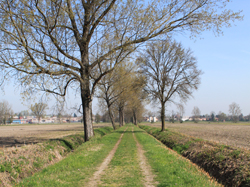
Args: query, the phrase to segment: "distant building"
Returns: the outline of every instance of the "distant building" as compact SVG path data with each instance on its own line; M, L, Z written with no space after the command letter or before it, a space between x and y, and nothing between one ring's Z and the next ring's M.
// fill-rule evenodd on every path
M183 116L182 119L182 121L186 121L189 120L189 116Z
M151 122L157 122L159 120L154 116L155 117L151 116L153 117L146 117L146 121Z
M12 124L23 124L28 123L26 119L13 119Z

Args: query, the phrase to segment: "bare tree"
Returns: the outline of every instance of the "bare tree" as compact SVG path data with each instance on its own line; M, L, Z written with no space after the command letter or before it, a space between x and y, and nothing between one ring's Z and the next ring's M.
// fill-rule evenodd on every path
M147 83L145 89L148 94L155 100L159 101L161 105L161 111L162 131L166 130L165 129L165 106L166 102L176 103L175 99L178 97L184 102L192 95L193 90L197 89L200 83L200 79L201 71L197 69L197 63L195 58L194 58L190 49L186 50L182 48L181 44L174 41L168 41L163 41L151 43L144 54L137 61L141 63L141 70L145 75L147 79Z
M6 124L8 119L11 119L13 115L13 111L10 104L6 101L2 101L1 103L0 101L0 124Z
M193 116L193 120L197 123L199 120L201 113L200 109L196 106L195 106L192 111Z
M229 106L229 113L231 114L231 118L234 123L238 122L239 120L239 115L241 115L241 110L239 105L234 102L230 105Z
M168 35L172 32L177 31L182 32L186 30L191 31L193 37L205 30L212 30L221 34L221 27L225 26L229 27L231 22L242 18L239 12L235 13L229 10L224 10L228 0L210 0L188 1L179 0L173 1L154 0L152 1L139 2L135 0L124 1L118 0L84 0L80 1L64 0L43 1L33 0L2 0L0 3L0 30L1 34L0 61L1 74L2 80L7 80L8 76L14 78L23 86L25 94L31 94L37 91L43 91L65 97L68 88L75 89L81 95L85 138L86 142L93 134L92 117L92 101L96 85L102 77L112 71L115 66L97 74L96 71L99 65L107 62L111 56L115 57L117 64L128 56L144 42L162 35ZM0 81L0 85L3 85L3 81Z
M30 106L30 110L32 111L32 114L36 116L38 120L38 123L40 123L40 119L46 114L45 111L47 108L48 110L48 105L44 103L40 102L41 103L35 103L35 104Z
M183 104L178 104L177 106L178 112L180 116L180 120L179 118L180 122L182 122L182 119L185 112L185 108L184 108Z

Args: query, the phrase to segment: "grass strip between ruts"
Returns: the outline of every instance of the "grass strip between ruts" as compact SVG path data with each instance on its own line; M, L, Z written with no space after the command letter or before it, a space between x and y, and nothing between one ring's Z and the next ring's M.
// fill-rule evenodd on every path
M60 187L67 186L84 186L88 180L89 177L94 173L96 169L102 162L112 149L118 140L125 127L122 127L116 131L101 138L98 136L94 137L94 138L78 147L75 151L66 158L59 162L53 165L46 168L41 171L30 177L26 178L20 183L16 186L26 186L24 187L33 186L51 186L49 187L56 186Z
M199 170L199 168L179 155L165 148L163 144L162 144L142 130L137 127L134 128L136 137L141 145L142 145L149 163L153 170L153 172L156 176L155 180L159 182L158 187L177 186L183 186L187 187L188 186L192 187L213 186L221 186L215 182L216 181L211 180L207 174Z

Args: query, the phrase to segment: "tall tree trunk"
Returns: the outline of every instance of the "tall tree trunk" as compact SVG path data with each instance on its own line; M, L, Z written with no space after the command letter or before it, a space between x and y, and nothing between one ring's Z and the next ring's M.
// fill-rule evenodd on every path
M124 110L124 106L123 108L122 113L122 126L125 125Z
M93 136L94 136L93 128L92 123L92 98L90 93L89 84L87 81L85 84L82 84L81 82L81 97L82 101L83 115L84 135L85 141L89 141L89 139Z
M114 130L116 129L113 115L111 109L111 108L108 104L108 110L110 119Z
M133 112L134 123L137 127L137 120L136 111L134 109Z
M161 131L165 131L165 104L163 101L161 104L161 116L162 126Z
M89 58L88 43L84 43L86 42L85 40L82 44L81 49L81 59L82 63L81 74L82 81L80 84L81 90L81 94L83 113L84 133L84 135L85 141L89 141L92 136L93 138L94 134L92 122L92 97L90 87L90 75ZM87 34L87 32L86 30L83 34L83 38L85 38Z
M124 125L124 107L123 106L121 107L120 105L118 111L119 109L119 125L120 127Z

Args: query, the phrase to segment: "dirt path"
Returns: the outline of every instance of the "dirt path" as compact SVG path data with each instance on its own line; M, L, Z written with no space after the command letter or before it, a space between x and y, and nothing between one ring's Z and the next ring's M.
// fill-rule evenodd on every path
M117 142L114 147L108 155L104 160L101 165L93 175L94 176L90 178L89 181L86 186L90 187L94 187L98 186L98 184L100 181L101 176L103 172L108 166L114 156L115 153L121 141L124 134L123 132L120 137L118 141ZM125 132L127 129L127 128L123 131Z
M152 169L150 165L148 164L147 159L144 154L145 151L143 149L141 145L137 140L134 134L134 128L132 129L134 140L136 141L136 145L138 150L138 158L140 162L140 166L144 177L144 186L147 187L153 187L157 185L157 181L156 183L154 180L155 175L152 173Z

